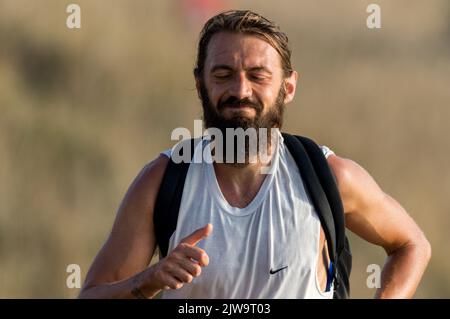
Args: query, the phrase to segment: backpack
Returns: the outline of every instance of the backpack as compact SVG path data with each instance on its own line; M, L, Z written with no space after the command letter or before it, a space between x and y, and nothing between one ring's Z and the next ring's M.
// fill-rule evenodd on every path
M327 240L327 246L330 257L330 266L327 283L328 288L334 278L334 299L342 299L349 298L350 289L349 280L352 264L352 257L348 239L345 233L344 213L342 204L335 178L321 149L316 143L309 138L282 133L284 142L299 168L304 185L310 199L318 215ZM166 256L168 252L169 239L176 229L179 209L189 164L185 162L176 163L171 159L168 163L155 203L154 214L154 225L156 241L162 257ZM191 150L193 150L195 142L191 139ZM182 147L181 152L186 149Z

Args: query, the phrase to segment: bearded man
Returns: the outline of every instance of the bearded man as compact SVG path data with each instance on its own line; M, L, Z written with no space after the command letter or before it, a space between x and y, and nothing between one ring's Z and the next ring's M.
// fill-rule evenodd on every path
M264 164L249 152L249 143L231 150L245 150L244 161L240 163L214 160L190 165L186 176L175 229L171 235L166 254L155 264L148 266L158 244L154 222L155 204L165 172L172 155L170 150L161 153L159 157L144 167L130 187L120 207L110 236L98 254L88 274L80 298L152 298L160 293L161 298L333 298L334 277L330 275L330 255L322 223L304 186L304 180L288 148L284 144L281 132L284 107L294 99L298 76L291 66L291 52L286 35L271 21L251 11L227 11L211 18L203 27L198 47L197 64L194 71L196 87L202 103L205 127L224 133L226 146L233 141L225 137L227 129L269 129L272 142L266 143L270 161L270 174L262 174L261 169ZM408 298L413 296L431 255L431 248L424 234L398 202L382 191L372 177L354 161L340 157L323 145L321 149L335 177L345 216L345 226L360 237L385 249L388 256L381 275L381 285L374 296L381 298ZM193 151L202 153L212 145L203 139ZM262 148L257 137L258 150Z

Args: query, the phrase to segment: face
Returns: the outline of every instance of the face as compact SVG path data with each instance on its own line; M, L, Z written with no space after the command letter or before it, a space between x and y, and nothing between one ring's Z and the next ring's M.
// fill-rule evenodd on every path
M197 88L202 101L206 127L216 127L222 129L229 127L234 128L241 127L245 129L251 127L257 128L264 127L268 128L281 127L284 105L292 100L295 92L297 73L293 71L290 77L284 78L281 62L281 58L276 50L267 42L253 35L235 34L222 32L213 36L208 46L206 59L202 78L196 78Z

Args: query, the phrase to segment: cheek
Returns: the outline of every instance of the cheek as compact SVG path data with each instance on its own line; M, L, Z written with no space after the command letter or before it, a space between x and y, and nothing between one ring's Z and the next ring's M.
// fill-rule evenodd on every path
M278 93L278 91L274 91L271 89L267 89L259 92L255 92L256 95L260 102L262 102L264 106L264 112L267 112L268 109L273 107L277 99Z
M212 84L212 85L206 87L209 97L210 101L214 104L212 105L217 105L218 101L220 100L223 95L225 91L224 89L216 84Z

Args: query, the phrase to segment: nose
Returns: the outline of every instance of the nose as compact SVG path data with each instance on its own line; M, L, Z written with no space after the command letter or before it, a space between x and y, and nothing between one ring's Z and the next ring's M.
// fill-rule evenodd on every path
M250 81L247 79L244 72L240 72L234 77L233 81L230 86L229 92L230 96L233 96L239 99L250 98L251 98L252 94L252 89Z

